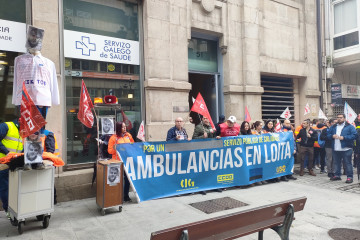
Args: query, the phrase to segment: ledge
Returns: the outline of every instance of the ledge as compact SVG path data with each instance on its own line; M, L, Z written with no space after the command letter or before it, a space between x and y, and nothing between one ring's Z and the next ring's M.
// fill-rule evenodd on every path
M321 92L317 90L306 90L305 92L305 96L308 97L319 97L321 96Z
M181 81L176 81L157 79L149 79L145 81L144 82L144 86L146 90L167 90L174 91L172 90L185 91L190 91L191 89L191 85L189 82Z
M264 91L263 87L257 86L249 86L251 85L246 86L232 85L228 85L223 87L224 94L245 94L243 93L259 95L263 93Z

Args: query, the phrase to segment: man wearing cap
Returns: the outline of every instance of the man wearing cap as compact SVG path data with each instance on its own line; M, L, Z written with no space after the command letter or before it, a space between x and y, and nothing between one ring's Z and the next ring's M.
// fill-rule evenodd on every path
M240 124L239 126L236 122L236 117L234 116L230 116L227 120L227 121L221 124L220 125L220 136L216 137L218 138L223 137L235 136L238 136L240 131Z

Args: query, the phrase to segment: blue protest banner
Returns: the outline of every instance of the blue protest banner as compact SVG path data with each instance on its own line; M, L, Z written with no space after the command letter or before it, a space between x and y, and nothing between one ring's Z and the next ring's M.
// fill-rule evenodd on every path
M213 189L245 185L290 174L293 168L294 141L292 132L285 132L259 135L252 135L214 139L166 142L145 142L130 144L121 144L116 147L119 156L123 160L128 177L135 189L140 201L149 200L164 197Z

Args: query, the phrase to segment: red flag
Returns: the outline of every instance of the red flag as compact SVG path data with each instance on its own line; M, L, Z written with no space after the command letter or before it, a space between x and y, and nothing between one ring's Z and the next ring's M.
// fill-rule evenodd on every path
M247 106L245 106L245 121L246 121L250 123L251 119Z
M124 110L121 110L121 114L123 119L123 123L124 121L128 131L132 129L132 124L130 120L128 118L123 111Z
M45 119L44 119L28 93L25 87L25 81L23 84L22 95L22 97L20 111L21 114L20 119L20 131L19 133L22 138L25 138L38 131L43 127L46 123Z
M196 112L208 118L210 122L212 128L216 128L215 127L213 123L213 122L206 105L204 100L200 93L198 93L198 95L193 104L191 111Z
M77 117L86 127L91 128L92 128L94 121L94 116L91 110L92 107L93 109L93 105L91 99L89 95L85 84L83 80L82 79L82 83L80 96L79 109Z

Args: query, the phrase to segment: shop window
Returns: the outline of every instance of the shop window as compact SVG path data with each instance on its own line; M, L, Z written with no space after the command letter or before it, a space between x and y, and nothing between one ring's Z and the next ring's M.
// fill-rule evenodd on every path
M25 52L26 26L26 5L25 0L14 0L10 1L6 1L6 3L2 2L0 9L0 122L11 121L19 117L12 102L12 95L14 71L14 59ZM18 30L21 29L20 34L14 34L14 29Z
M67 164L75 164L93 162L97 160L97 126L93 126L91 129L86 127L77 119L77 115L80 99L81 81L84 80L91 99L98 97L103 98L107 95L115 95L122 109L134 127L129 131L135 139L141 118L140 80L139 71L140 67L138 63L129 63L120 61L118 57L129 48L119 49L130 42L138 45L138 5L124 1L112 1L110 5L106 0L95 1L63 0L64 32L72 36L76 36L74 41L68 44L72 45L76 44L76 56L69 57L65 51L65 62L70 68L65 67L67 71L66 80L67 140ZM99 59L96 54L100 55L101 53L109 55L108 59ZM64 38L64 46L68 43L69 39ZM136 56L129 52L130 57ZM107 41L107 45L100 45ZM118 119L123 119L119 114ZM96 37L101 40L96 41ZM132 51L139 50L133 48Z

